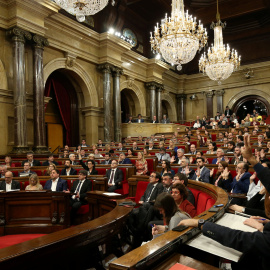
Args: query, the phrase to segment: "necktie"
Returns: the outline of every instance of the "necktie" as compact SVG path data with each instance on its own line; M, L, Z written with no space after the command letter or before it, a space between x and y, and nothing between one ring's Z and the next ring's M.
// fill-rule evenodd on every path
M160 160L162 160L163 154L162 154L160 158Z
M82 182L80 180L79 183L76 189L75 193L79 192L80 188Z
M153 188L154 190L154 185L153 185L148 193L145 201L148 202L150 198Z
M113 181L114 177L114 170L112 170L111 176L109 181L110 185Z

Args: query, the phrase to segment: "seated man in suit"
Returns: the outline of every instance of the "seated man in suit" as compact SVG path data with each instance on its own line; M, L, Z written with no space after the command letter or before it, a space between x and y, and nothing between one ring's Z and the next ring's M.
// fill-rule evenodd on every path
M68 190L68 188L67 181L63 179L59 178L59 171L57 169L53 169L50 174L51 178L51 179L46 182L44 186L44 190L48 190L60 192L63 191Z
M152 121L151 119L151 123L159 123L159 121L158 121L156 116L154 114L153 119Z
M195 173L192 177L191 179L194 180L209 183L210 181L210 171L209 169L205 167L205 161L203 157L199 157L195 159L198 167Z
M178 170L178 173L182 173L186 175L188 179L192 179L194 174L195 174L195 171L194 170L189 168L189 159L188 159L185 157L183 157L181 162L181 166Z
M157 149L158 149L158 148L154 146L154 142L150 140L149 143L148 147L147 145L146 148L146 149L150 150Z
M231 182L232 193L240 194L244 194L248 192L250 181L251 174L248 171L249 167L248 163L243 162L239 162L236 167L236 170L237 174L234 178L232 184ZM235 204L242 205L244 201L238 198L233 198L231 204Z
M22 162L22 165L23 167L25 162L29 162L31 167L36 166L40 166L40 162L38 160L34 160L33 155L33 153L27 153L27 160L26 160Z
M161 122L161 123L168 124L166 123L170 123L170 119L166 117L168 116L164 115L163 114L163 118Z
M76 175L77 173L77 172L73 167L72 169L71 162L68 158L66 161L65 159L65 164L64 162L65 167L63 170L62 168L61 175L68 175L66 176L72 175Z
M191 144L190 147L190 152L186 154L191 155L196 155L197 152L195 144Z
M53 154L51 154L48 156L48 160L42 163L42 166L48 166L53 163L54 164L57 166L59 165L59 163L55 161L54 162L54 158Z
M75 161L76 159L76 155L73 153L69 155L69 158L71 162L71 165L79 165L79 163Z
M231 164L237 165L238 163L243 161L243 156L241 154L241 147L237 146L236 146L234 150L234 159L233 157L230 163Z
M212 164L217 164L221 161L225 161L224 156L224 152L222 148L218 148L216 152L216 156L218 157L212 160Z
M68 150L64 150L62 155L59 155L59 158L69 158L69 151Z
M194 206L195 204L195 198L192 192L188 189L187 184L188 186L188 179L185 174L181 173L177 173L177 175L176 173L173 179L172 184L175 185L180 184L178 183L185 185L186 189L188 193L188 195L187 200L193 204Z
M137 142L133 142L132 150L134 151L138 150L142 150L137 146Z
M86 144L86 140L84 139L83 138L80 146L83 147L90 147L90 146Z
M166 154L166 149L163 147L160 148L160 153L156 153L156 157L158 158L158 162L160 163L164 160L168 160L170 162L171 159L169 154L167 152Z
M138 120L137 118L136 123L143 123L144 122L144 118L143 120L141 114L138 114Z
M128 159L124 153L120 153L119 156L118 164L132 164L131 160L129 158Z
M133 118L134 117L130 116L129 117L125 122L125 123L129 123L129 124L134 122Z
M105 160L102 161L101 164L106 165L107 165L111 164L112 160L111 159L111 154L109 153L105 153Z
M172 190L172 185L173 175L170 173L165 173L164 175L163 173L162 180L163 188L164 186L163 192L169 193L170 194Z
M181 164L182 158L183 158L185 153L184 150L185 149L179 148L177 151L177 155L176 159L174 155L173 155L170 162L172 163L170 164L174 163L177 164Z
M120 143L119 142L117 151L125 151L126 150L125 146L124 148L122 143Z
M29 176L34 173L36 173L30 170L31 167L29 162L25 162L24 165L24 171L19 173L19 177L28 176Z
M106 172L106 176L108 180L108 190L109 192L113 192L117 189L121 188L121 186L123 179L123 173L121 169L117 168L118 166L118 162L117 160L113 160L111 164L111 169L107 170Z
M99 139L98 142L97 146L101 148L104 146L105 146L105 143L104 145L101 139Z
M5 181L0 181L0 190L8 191L16 189L19 189L20 191L20 183L14 180L13 181L13 176L12 172L8 171L5 174Z
M87 171L85 170L80 170L78 174L78 180L75 180L70 191L69 190L63 191L66 193L74 193L76 194L71 197L70 203L71 207L71 224L73 223L77 212L81 206L82 205L84 205L88 203L86 199L87 192L92 190L92 183L91 181L87 179Z
M149 178L149 183L144 193L139 202L141 204L147 203L150 202L155 201L156 197L161 193L162 193L164 188L161 182L161 177L160 173L156 172L152 172Z

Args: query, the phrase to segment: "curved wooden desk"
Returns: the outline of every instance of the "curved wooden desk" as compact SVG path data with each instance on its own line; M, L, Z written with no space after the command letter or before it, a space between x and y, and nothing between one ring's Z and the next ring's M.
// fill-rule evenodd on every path
M113 261L110 265L110 270L114 270L119 269L123 270L126 269L152 269L154 264L162 258L162 260L166 259L167 255L171 255L172 253L177 251L177 247L182 244L186 242L200 232L199 229L190 227L184 231L180 232L170 231L164 234L144 245ZM220 188L206 183L195 181L189 181L188 187L194 188L202 191L210 195L216 202L215 204L221 204L225 205L216 213L206 211L200 214L207 214L201 218L210 221L214 221L221 217L224 214L226 205L228 204L228 196L226 192ZM198 216L194 218L199 218Z
M5 248L0 249L0 268L3 269L83 269L82 265L89 265L89 262L93 261L97 258L95 252L98 246L111 240L113 236L117 235L122 228L132 208L128 208L118 205L122 200L113 201L114 197L103 195L104 192L98 191L88 192L88 197L103 210L94 214L99 215L103 215L95 219L86 223L28 241Z

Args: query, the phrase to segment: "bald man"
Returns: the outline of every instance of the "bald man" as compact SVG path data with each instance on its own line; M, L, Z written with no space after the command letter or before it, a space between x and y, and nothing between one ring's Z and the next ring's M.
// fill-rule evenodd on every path
M20 183L16 181L12 180L13 179L13 175L12 172L8 171L5 174L5 181L1 181L0 184L0 190L8 191L16 189L19 189L20 191Z

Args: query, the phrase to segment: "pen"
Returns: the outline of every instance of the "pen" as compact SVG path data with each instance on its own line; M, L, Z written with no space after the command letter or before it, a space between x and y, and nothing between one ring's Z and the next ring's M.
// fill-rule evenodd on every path
M214 207L222 207L224 205L222 204L217 204L219 205L214 205Z
M264 221L267 219L260 219L258 220Z
M203 214L198 216L198 217L202 217L206 215L206 213Z

